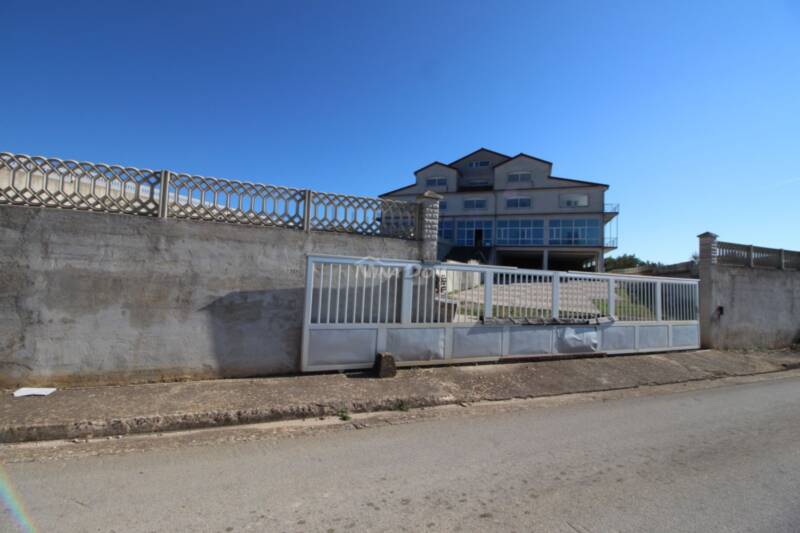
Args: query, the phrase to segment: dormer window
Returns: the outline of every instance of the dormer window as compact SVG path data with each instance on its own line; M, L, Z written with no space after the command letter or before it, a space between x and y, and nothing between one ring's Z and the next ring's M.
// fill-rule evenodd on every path
M479 161L473 161L469 162L469 168L475 168L486 167L490 166L490 161L486 160L481 160Z
M515 173L508 174L507 181L509 183L529 183L532 181L532 177L531 173L525 172L521 172Z
M447 178L443 177L435 177L431 178L427 178L426 182L426 186L431 187L447 187Z
M487 201L484 199L465 199L463 205L464 209L486 209L487 205Z

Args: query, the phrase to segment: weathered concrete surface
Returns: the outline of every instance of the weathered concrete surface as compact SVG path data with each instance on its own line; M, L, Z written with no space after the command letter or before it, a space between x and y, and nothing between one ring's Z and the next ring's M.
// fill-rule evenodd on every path
M420 242L396 239L273 228L252 227L46 209L0 206L0 386L72 383L105 383L196 378L258 376L290 373L298 370L306 254L328 254L413 259L420 258Z
M70 389L60 390L47 397L12 398L10 391L0 398L0 442L10 442L115 435L208 427L335 414L340 409L359 412L410 408L487 400L501 400L628 388L780 371L800 366L800 352L761 352L757 353L702 351L693 352L491 365L404 369L393 379L376 379L365 373L311 375L262 379L221 380Z
M701 302L701 334L704 347L723 349L750 349L765 348L770 349L786 347L800 342L800 271L740 267L715 264L705 268L701 265Z
M538 533L745 532L797 533L800 522L800 452L800 370L672 385L418 411L355 415L351 422L313 421L167 434L157 438L131 438L0 446L0 457L7 479L37 530L65 532L117 531L150 533L154 531L253 532L514 532ZM10 511L0 515L1 531L19 531Z

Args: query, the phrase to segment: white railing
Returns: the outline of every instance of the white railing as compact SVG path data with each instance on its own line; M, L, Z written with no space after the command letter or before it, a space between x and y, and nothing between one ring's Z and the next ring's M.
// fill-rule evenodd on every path
M752 267L759 267L779 269L800 270L800 251L783 250L721 241L716 241L714 251L714 261L719 264Z
M698 280L690 279L547 271L448 263L426 264L408 261L321 256L309 257L308 276L307 324L403 324L482 323L542 324L547 323L588 323L604 321L655 322L696 321L698 317Z
M420 238L419 223L420 205L416 203L338 194L193 175L165 170L157 171L137 168L0 152L0 205L43 207L240 224L339 232L413 239Z

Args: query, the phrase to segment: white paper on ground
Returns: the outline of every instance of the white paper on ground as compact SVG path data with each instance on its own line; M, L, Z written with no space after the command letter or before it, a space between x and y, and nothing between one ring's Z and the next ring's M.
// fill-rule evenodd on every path
M50 394L56 390L56 388L38 388L24 387L16 390L13 394L14 397L35 396L46 396Z

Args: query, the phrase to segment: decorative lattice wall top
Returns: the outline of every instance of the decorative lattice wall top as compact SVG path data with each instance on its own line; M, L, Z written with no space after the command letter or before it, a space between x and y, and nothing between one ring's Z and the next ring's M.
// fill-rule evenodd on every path
M340 232L413 239L420 237L418 229L420 205L415 203L330 193L200 176L163 170L159 171L2 152L0 156L0 204L83 210L242 224Z

